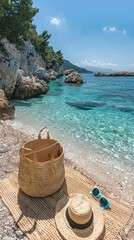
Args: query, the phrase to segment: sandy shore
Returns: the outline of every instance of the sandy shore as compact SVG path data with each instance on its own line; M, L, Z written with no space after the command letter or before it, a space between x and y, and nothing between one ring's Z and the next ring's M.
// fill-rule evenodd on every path
M118 169L113 171L109 166L105 166L101 164L95 163L95 162L90 164L90 172L87 172L79 166L78 166L65 157L65 164L71 164L73 167L78 169L79 171L93 179L96 185L105 187L106 189L118 198L125 200L129 203L133 204L134 200L133 185L134 180L134 176L129 177L128 175L123 173L121 175L118 170ZM35 137L34 134L29 135L25 132L15 128L5 122L0 121L0 146L6 144L8 148L8 151L4 153L0 153L0 179L8 177L11 172L18 169L19 161L19 150L22 145L27 141ZM0 202L0 239L27 239L21 232L17 227L11 217L10 214L1 201ZM7 237L9 233L12 238L4 238L6 235ZM122 239L130 239L128 238L119 238Z

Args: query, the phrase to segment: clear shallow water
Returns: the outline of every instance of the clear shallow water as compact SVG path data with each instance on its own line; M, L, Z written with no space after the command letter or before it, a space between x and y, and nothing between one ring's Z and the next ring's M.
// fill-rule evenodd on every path
M103 161L107 161L114 157L117 159L119 166L121 162L134 164L134 85L134 77L95 77L90 74L83 74L83 77L86 82L85 84L77 86L63 83L64 77L58 79L50 82L50 91L45 95L40 96L40 97L22 101L14 100L12 102L16 107L16 119L20 122L28 125L36 129L40 129L40 127L47 126L51 129L53 136L57 136L61 140L67 151L72 153L71 157L77 157L77 154L81 155L81 160L87 164L89 158L88 151L92 149L96 152L100 152L109 156Z

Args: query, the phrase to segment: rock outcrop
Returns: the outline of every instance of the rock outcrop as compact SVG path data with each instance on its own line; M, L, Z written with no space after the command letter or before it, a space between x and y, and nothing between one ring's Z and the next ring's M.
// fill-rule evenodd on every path
M56 79L57 76L62 75L64 71L63 66L61 66L57 64L54 65L49 74L46 69L46 65L41 56L36 52L34 47L30 42L26 41L24 41L24 46L22 47L17 48L16 45L12 44L7 40L6 39L2 39L0 45L0 89L3 89L7 98L11 98L19 96L19 98L26 96L30 97L35 96L41 93L46 93L48 89L50 88L46 87L46 83L44 83L37 81L37 77L39 80L43 80L47 82L51 79ZM30 79L35 79L31 76L36 76L36 80L32 81L33 91L31 87L31 89L29 95L27 92L27 87L26 89L26 93L22 94L22 88L24 93L25 91L24 87L22 87L22 83L22 81L25 87L30 84L28 84L26 78L23 78L29 76L30 76L29 80ZM26 80L26 83L24 83L24 80ZM35 82L35 87L33 86L34 84ZM19 95L19 90L21 91Z
M47 84L44 80L40 80L37 78L33 76L31 77L28 76L26 77L23 76L18 82L14 92L12 95L12 98L17 99L26 99L38 96L38 95L47 93L49 89L48 85Z
M19 68L19 64L20 52L16 49L14 45L12 45L5 41L4 43L4 47L3 48L0 52L0 89L3 89L5 93L5 95L9 98L10 98L15 88L17 76L17 73Z
M46 72L44 68L39 68L32 74L35 76L39 79L42 80L44 80L48 82L49 81L49 77L50 77L48 73Z
M73 73L70 73L64 81L66 83L80 84L84 83L84 81L79 73L75 72L71 72Z
M123 72L125 71L121 72L107 73L99 72L95 74L95 76L100 77L106 76L111 77L124 76L134 76L134 72Z
M56 80L57 76L58 78L58 73L52 69L48 69L50 70L47 70L48 76L49 74L49 79L52 80Z
M58 73L58 76L62 76L64 73L64 69L63 65L58 65L60 64L56 63L54 64L52 69Z
M10 104L5 95L3 90L0 89L0 120L4 120L11 119L14 117L15 107Z
M64 75L68 75L73 72L75 72L75 70L73 69L67 69L64 71Z
M24 76L26 76L34 74L37 70L37 69L42 68L43 68L45 72L46 68L46 67L42 57L37 54L32 44L28 42L24 42L24 46L18 49L14 44L10 44L10 42L6 39L2 39L1 42L3 46L3 49L1 49L0 54L0 88L4 90L5 94L8 98L11 98L17 84L16 84L22 71Z
M30 42L26 41L24 41L24 47L21 48L20 51L21 56L19 68L23 70L25 74L25 76L32 75L33 75L34 72L38 70L36 69L43 68L45 72L46 70L46 65L41 56L36 52L34 47Z

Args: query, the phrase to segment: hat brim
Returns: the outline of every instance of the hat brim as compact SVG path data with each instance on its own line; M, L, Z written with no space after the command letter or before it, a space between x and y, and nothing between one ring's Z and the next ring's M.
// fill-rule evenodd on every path
M104 229L104 220L103 216L102 211L98 205L91 200L89 200L91 204L93 213L93 221L91 225L87 228L83 230L75 229L71 228L66 218L66 210L69 204L69 198L65 197L59 200L56 206L56 212L55 219L57 228L61 236L66 240L79 240L83 239L88 240L95 240L100 239L101 235L102 236ZM75 195L75 194L70 195L70 197L76 196Z

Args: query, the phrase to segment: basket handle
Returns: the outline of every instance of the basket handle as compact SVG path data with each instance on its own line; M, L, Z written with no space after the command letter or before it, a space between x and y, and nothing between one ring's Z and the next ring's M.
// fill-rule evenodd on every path
M20 154L23 158L27 158L25 157L31 153L32 153L34 154L34 161L33 162L37 163L38 161L37 162L36 152L31 149L28 148L21 148L20 150ZM26 154L23 153L23 151L24 149L27 150L31 151L30 152L30 153Z
M24 150L30 151L30 153L28 153L28 155L32 153L32 149L21 147L20 150L20 156L21 154L24 158L25 155L23 151Z
M46 139L50 139L49 131L47 127L43 127L39 132L38 135L38 139L42 139L41 136L41 134L44 129L46 129Z
M53 152L51 156L50 161L53 161L55 156L56 155L58 151L61 147L59 144Z
M37 153L50 148L54 146L55 145L59 144L60 143L56 142L55 143L49 146L38 150L34 150L29 148L23 147L21 147L20 151L24 150L31 151L28 153L24 153L26 154L22 153L26 156L30 155L30 154L35 152L36 153Z
M23 147L21 147L20 151L24 150L31 151L32 154L33 150L29 148ZM28 154L30 154L29 152Z
M60 144L57 142L52 145L46 148L39 150L36 151L28 148L22 147L20 150L20 156L21 154L24 158L25 157L32 153L34 154L34 161L35 163L38 162L36 155L36 153L49 148L53 146L58 144L58 145L53 152L50 158L50 161L53 161L55 156L60 148L61 148ZM27 150L31 152L24 154L23 151L24 150Z

